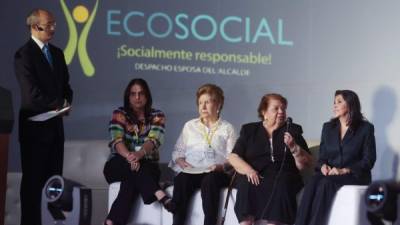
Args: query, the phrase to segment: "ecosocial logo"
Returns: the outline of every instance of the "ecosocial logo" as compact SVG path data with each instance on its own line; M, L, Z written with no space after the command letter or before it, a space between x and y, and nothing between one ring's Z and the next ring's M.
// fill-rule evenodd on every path
M60 0L60 3L65 16L66 20L68 26L69 34L68 42L64 50L65 60L68 65L71 63L77 49L80 63L84 73L88 77L92 77L95 72L95 68L92 62L89 57L87 50L87 40L90 29L94 21L96 14L98 6L98 0L96 2L92 12L90 14L88 9L83 5L77 5L72 11L72 15L64 1L65 0ZM76 23L84 24L83 28L80 35L78 37L78 33Z

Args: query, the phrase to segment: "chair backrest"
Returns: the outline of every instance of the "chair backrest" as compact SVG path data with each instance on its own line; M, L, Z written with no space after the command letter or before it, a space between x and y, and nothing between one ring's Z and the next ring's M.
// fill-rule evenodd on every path
M65 142L63 176L79 183L93 189L102 188L107 189L108 185L103 175L103 168L108 156L110 151L108 147L108 140L70 140Z
M108 145L108 140L69 140L65 142L63 177L75 181L91 189L92 195L92 213L91 224L102 224L107 213L107 195L108 185L103 174L103 168L110 152Z
M301 171L301 174L303 178L304 183L307 183L312 176L313 176L315 172L314 172L317 160L318 160L319 154L319 141L308 141L307 144L308 142L309 149L313 157L313 160L311 166Z

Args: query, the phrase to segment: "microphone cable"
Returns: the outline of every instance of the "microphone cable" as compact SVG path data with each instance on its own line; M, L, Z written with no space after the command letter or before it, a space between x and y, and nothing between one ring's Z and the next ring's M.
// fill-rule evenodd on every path
M285 164L287 148L285 143L285 145L283 159L281 163L280 170L279 168L277 175L276 173L275 179L273 183L272 190L267 202L261 214L260 219L263 219L263 217L265 214L266 210L269 206L272 200L272 197L274 194L275 193L278 180L279 179L283 169L284 164Z
M279 179L283 169L284 164L285 164L287 150L287 146L285 143L283 158L279 169L277 175L276 173L275 179L272 186L272 190L267 202L261 213L260 219L263 219L264 216L267 208L268 208L272 200L272 196L273 196L276 190L277 183ZM292 122L292 121L291 117L288 117L286 123L286 132L289 132L289 127L291 126Z

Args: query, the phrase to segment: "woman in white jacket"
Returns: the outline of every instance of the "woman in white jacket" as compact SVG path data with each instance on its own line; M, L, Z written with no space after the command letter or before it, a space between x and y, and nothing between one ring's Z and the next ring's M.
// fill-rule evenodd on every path
M174 180L174 188L172 202L175 206L173 221L173 225L181 225L185 223L188 203L195 190L200 188L201 190L203 209L205 215L204 224L213 225L217 224L218 208L221 188L227 186L229 182L229 177L225 170L227 162L227 156L231 151L236 140L236 136L233 126L228 122L220 118L220 114L224 100L223 92L221 88L212 84L205 84L199 88L196 94L199 117L186 122L175 146L170 164L171 168L178 173Z

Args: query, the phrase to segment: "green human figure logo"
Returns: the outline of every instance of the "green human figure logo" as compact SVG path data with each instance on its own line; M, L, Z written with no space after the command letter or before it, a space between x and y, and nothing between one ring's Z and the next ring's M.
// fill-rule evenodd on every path
M88 10L85 6L81 5L76 6L71 13L67 7L64 0L60 0L60 3L65 16L68 27L69 33L69 37L68 42L64 50L65 59L67 64L70 64L77 49L80 63L84 73L87 77L91 77L95 74L95 69L90 59L88 54L86 45L89 32L95 18L98 6L98 0L96 2L92 12L90 15ZM75 22L80 23L85 23L78 40L78 35L77 28Z

